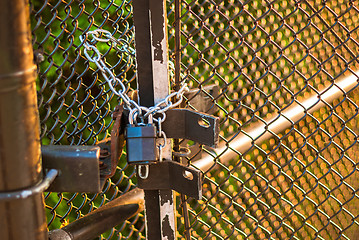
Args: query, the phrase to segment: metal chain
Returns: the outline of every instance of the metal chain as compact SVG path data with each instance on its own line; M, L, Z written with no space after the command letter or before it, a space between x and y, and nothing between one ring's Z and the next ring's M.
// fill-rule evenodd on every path
M177 92L172 92L164 99L154 106L148 108L140 105L135 101L129 98L126 93L127 89L123 82L117 78L111 69L107 65L103 59L101 54L96 45L97 42L109 42L121 52L128 53L131 57L135 58L135 50L129 46L129 43L123 39L116 39L109 31L102 29L96 29L98 30L88 31L84 36L80 36L80 39L84 47L84 54L89 61L95 63L113 93L122 99L126 109L130 110L129 118L129 122L133 122L136 125L143 124L149 117L158 124L158 137L163 138L163 144L158 145L160 161L162 160L162 149L166 146L167 138L165 133L162 129L162 124L166 118L166 111L177 106L182 102L184 93L189 90L187 84L183 84ZM170 62L169 66L172 70L174 68L174 64ZM156 118L152 117L157 114L161 115ZM116 86L120 86L120 90L115 89ZM173 98L177 99L173 104L172 100ZM137 122L137 119L141 119L141 123ZM89 52L93 52L91 57Z

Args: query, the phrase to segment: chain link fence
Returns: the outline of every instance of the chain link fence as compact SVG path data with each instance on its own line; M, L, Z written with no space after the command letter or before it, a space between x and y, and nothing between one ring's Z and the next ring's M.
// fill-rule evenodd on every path
M195 0L181 0L181 80L211 100L210 111L220 117L220 131L221 147L216 150L203 147L193 148L191 156L187 158L188 164L198 167L195 160L205 157L210 160L204 170L203 198L199 201L177 198L177 228L180 239L190 232L193 239L356 239L359 234L358 172L356 159L358 126L357 70L359 65L357 60L359 43L357 27L359 9L357 2L340 0L333 1ZM134 37L131 0L105 1L41 1L33 0L31 20L35 53L39 72L38 93L43 144L90 145L109 137L112 123L111 112L118 102L95 66L82 55L79 37L87 31L99 28L108 30L117 38L123 39L123 51L113 50L111 45L101 44L101 51L118 78L124 82L129 92L136 89L136 76L135 61L127 49L134 48ZM135 169L127 165L124 153L118 165L116 175L108 180L101 194L69 193L45 193L48 229L56 229L69 223L136 187ZM98 239L145 239L144 217L141 213L102 235ZM169 43L171 48L170 57L172 61L175 53L174 1L168 1ZM219 92L215 94L205 87L219 85ZM193 95L186 100L186 107L192 108ZM239 140L247 138L247 146L242 148ZM181 146L190 146L194 143L182 141ZM306 105L308 99L315 100Z

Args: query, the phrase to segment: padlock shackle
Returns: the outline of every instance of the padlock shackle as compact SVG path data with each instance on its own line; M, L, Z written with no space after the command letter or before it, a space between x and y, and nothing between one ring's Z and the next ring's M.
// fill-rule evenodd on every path
M131 109L129 115L129 124L130 124L134 125L133 124L137 125L137 121L134 120L137 119L139 110L138 108L133 108L135 109ZM148 124L153 124L153 114L149 114L147 118L148 120ZM146 107L140 106L140 109L146 112L147 112L150 110Z

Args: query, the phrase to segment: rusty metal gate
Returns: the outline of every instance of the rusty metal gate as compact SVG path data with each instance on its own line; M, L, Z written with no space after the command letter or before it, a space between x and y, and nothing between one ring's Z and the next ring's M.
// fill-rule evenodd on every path
M204 171L203 196L200 201L176 195L177 234L179 238L210 239L356 239L359 234L359 203L358 199L359 175L357 167L358 101L357 80L359 39L358 35L359 7L357 2L348 0L273 0L178 0L167 2L169 55L173 66L170 71L172 87L180 81L188 83L193 95L187 96L184 107L191 109L195 108L195 96L200 95L207 101L206 110L220 118L220 146L215 149L197 145L190 141L175 141L176 145L191 147L191 155L187 156L188 164ZM34 48L38 67L38 79L37 84L42 144L93 145L109 136L113 122L111 114L119 99L111 92L98 69L85 58L79 37L88 31L100 28L110 31L123 45L116 50L106 43L98 46L119 79L128 86L128 92L136 89L136 70L134 56L133 4L131 0L102 1L98 0L32 0L31 5L31 22ZM115 176L107 181L102 192L98 194L74 193L45 193L47 223L49 230L63 227L99 207L136 188L135 168L126 164L125 153L119 162ZM98 239L146 239L144 212L140 212L102 235ZM219 87L217 92L213 86Z

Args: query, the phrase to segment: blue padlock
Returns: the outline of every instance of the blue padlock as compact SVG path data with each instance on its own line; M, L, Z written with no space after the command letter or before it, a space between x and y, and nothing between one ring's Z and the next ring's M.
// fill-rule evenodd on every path
M129 164L146 165L157 162L156 155L156 128L153 123L153 119L151 114L148 119L148 124L142 123L139 125L134 125L132 116L128 119L130 123L127 125L126 132L127 160Z

